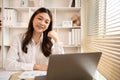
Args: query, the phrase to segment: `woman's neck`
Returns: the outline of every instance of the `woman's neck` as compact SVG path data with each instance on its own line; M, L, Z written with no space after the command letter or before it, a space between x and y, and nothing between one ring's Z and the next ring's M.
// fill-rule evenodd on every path
M39 43L41 35L43 34L41 33L34 32L33 35L33 39L37 45L37 43Z

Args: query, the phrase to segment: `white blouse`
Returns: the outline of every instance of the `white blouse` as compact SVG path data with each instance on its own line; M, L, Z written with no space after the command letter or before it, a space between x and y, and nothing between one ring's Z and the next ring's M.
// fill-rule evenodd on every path
M8 70L33 70L34 63L35 64L39 64L48 65L48 62L49 58L44 56L41 50L40 43L41 43L43 39L43 34L42 36L40 40L41 40L41 42L37 44L36 45L34 41L33 38L27 46L28 51L27 54L22 51L22 44L21 46L23 34L19 34L15 39L14 37L14 41L12 43L12 45L11 45L6 58L5 65L5 69ZM59 43L53 43L52 52L52 54L63 54L64 52L63 46L62 46L61 42L57 42Z

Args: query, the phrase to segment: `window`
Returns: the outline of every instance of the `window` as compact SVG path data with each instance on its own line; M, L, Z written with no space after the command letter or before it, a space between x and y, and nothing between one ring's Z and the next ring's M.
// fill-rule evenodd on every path
M101 58L100 63L98 67L98 71L103 74L106 78L108 80L119 80L120 78L120 74L119 76L120 72L120 0L95 0L97 5L95 6L98 7L98 13L96 9L95 11L96 11L95 17L97 14L97 18L93 18L95 19L94 21L96 22L91 22L89 15L90 16L91 16L88 12L89 16L87 17L89 17L88 22L88 28L89 30L88 37L91 37L88 39L90 43L89 42L88 48L89 46L90 51L99 51L103 53L102 57ZM99 25L93 26L91 28L91 25L94 25L97 24ZM88 6L89 8L89 5ZM96 34L98 35L95 35Z

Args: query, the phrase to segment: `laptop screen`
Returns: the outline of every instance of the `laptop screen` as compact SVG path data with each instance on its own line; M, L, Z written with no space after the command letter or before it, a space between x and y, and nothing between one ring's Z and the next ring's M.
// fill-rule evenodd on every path
M51 55L49 61L47 75L47 80L92 80L92 78L97 68L97 66L101 56L101 52L92 52L88 53L82 53L66 54L61 54Z

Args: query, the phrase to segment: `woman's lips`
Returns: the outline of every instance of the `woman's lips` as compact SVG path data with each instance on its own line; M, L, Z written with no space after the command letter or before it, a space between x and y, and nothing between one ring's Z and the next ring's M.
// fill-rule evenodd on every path
M36 26L39 28L37 29L42 29L44 28L40 26Z

